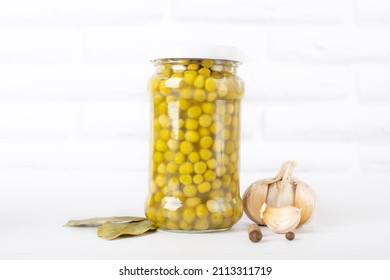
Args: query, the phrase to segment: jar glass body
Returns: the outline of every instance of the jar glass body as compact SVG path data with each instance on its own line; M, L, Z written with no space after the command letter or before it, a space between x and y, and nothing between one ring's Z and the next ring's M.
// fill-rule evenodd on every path
M240 116L240 101L244 91L244 82L236 75L237 63L232 61L203 59L162 59L154 61L156 72L150 79L149 90L152 99L151 114L152 124L149 192L145 207L146 217L161 229L184 231L215 231L229 229L241 218L243 211L242 201L240 197L239 176Z

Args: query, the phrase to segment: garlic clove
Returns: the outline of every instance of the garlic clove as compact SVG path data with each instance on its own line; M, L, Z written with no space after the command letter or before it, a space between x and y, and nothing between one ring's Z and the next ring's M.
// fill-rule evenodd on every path
M261 180L252 184L245 192L243 196L243 205L244 211L249 218L256 223L260 225L265 225L263 220L259 215L261 207L266 201L268 189L268 184L267 180Z
M260 212L260 216L264 221L267 226L273 231L277 233L286 233L295 229L298 225L300 221L301 217L301 209L292 206L278 207L272 207L264 203L261 208Z
M292 180L292 173L297 163L293 161L288 161L283 164L273 183L269 185L266 203L273 207L294 206L295 186Z
M301 181L296 179L295 180L296 185L295 196L295 206L298 208L302 209L301 214L301 219L299 223L299 227L300 226L306 223L312 219L315 215L317 211L317 207L318 203L317 198L313 190L307 185Z
M267 204L273 207L294 206L295 186L291 182L285 181L279 181L269 185L268 191L267 200L266 199Z

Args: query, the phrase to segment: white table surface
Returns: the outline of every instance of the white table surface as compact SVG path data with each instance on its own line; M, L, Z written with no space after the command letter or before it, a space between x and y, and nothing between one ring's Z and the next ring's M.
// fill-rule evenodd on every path
M95 228L79 228L61 227L68 219L87 218L97 216L130 215L143 215L143 205L147 190L147 172L134 173L125 171L104 171L94 170L76 171L41 169L7 169L0 170L0 259L390 259L390 242L389 238L390 226L390 184L386 173L304 173L296 176L312 185L316 192L320 202L320 210L315 220L296 231L296 239L288 242L283 236L274 233L263 227L263 240L259 243L253 243L248 240L246 229L250 222L245 216L230 230L224 232L203 234L182 234L160 231L143 236L107 241L97 237ZM241 178L241 188L242 192L252 182L270 174L242 173Z

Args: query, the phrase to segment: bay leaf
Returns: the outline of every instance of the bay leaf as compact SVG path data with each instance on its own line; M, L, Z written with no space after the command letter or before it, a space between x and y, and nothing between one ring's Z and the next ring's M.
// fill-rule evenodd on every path
M157 229L149 220L144 220L135 222L127 223L115 223L108 221L103 224L104 225L99 226L97 232L98 236L106 239L111 240L123 235L140 235L148 231L153 231Z
M86 226L92 227L96 227L101 225L105 223L105 222L122 223L126 223L137 222L147 220L147 219L143 217L127 216L115 216L113 217L99 217L87 219L79 220L70 220L63 226L71 226L88 227Z

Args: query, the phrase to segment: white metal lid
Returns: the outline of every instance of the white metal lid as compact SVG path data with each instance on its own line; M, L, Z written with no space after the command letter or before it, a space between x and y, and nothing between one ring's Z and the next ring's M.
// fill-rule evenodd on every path
M161 59L212 59L227 60L239 62L242 62L243 58L243 53L238 49L234 47L222 45L196 44L178 44L176 45L167 45L159 46L150 50L148 57L150 61Z

